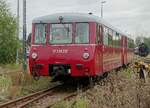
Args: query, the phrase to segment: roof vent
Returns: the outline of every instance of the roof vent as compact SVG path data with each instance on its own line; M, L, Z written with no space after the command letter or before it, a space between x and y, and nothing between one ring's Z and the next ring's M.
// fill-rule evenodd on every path
M91 15L94 13L90 12L87 14Z
M60 23L62 23L63 19L63 17L61 15L59 18Z

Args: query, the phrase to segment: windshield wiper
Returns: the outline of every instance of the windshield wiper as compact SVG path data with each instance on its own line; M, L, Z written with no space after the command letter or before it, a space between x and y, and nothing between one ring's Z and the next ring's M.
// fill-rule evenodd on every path
M66 26L63 22L63 17L61 15L59 18L60 23L64 26L64 27L67 32L67 36L69 36L70 29L68 28L70 27L66 27Z

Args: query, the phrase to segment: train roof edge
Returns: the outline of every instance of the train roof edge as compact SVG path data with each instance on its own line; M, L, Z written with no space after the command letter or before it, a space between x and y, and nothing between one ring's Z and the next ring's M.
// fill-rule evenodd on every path
M68 22L96 22L104 25L113 30L114 30L119 33L123 35L128 37L129 38L128 34L124 33L118 29L114 27L108 23L103 19L99 17L92 14L80 13L57 13L49 15L48 15L36 18L33 20L33 23L58 23L60 22L59 18L60 16L63 17L63 22L67 23Z

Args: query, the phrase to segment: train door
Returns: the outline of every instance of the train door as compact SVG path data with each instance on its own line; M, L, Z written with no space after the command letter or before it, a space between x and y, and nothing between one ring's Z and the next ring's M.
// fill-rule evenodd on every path
M109 34L109 28L105 26L103 26L103 45L102 49L103 57L103 72L106 72L111 70L112 68L111 64L112 60L111 62L112 58L112 52L111 54L112 50L112 49L110 45L108 44L110 44L109 39L110 39Z
M127 37L124 36L123 43L123 59L124 57L123 62L124 60L123 64L127 64Z
M103 58L102 47L103 47L102 42L103 42L102 35L102 26L98 24L97 25L96 38L97 52L97 60L98 58L97 66L98 66L97 70L97 74L100 75L102 74L103 70L103 60L102 62Z

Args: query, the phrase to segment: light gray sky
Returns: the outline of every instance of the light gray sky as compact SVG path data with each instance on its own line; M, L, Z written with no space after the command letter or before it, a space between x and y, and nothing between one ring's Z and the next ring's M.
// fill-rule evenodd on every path
M150 36L150 0L105 0L107 1L104 5L104 19L109 23L115 27L119 29L124 32L126 32L130 34L135 38L136 35L141 33ZM31 32L31 28L32 20L37 17L54 13L63 12L76 12L87 13L91 12L95 15L100 16L100 4L101 0L26 0L27 2L27 27L28 33ZM17 0L6 0L9 4L10 8L14 15L16 15L17 4ZM20 0L20 16L21 28L22 26L22 1L24 0Z

